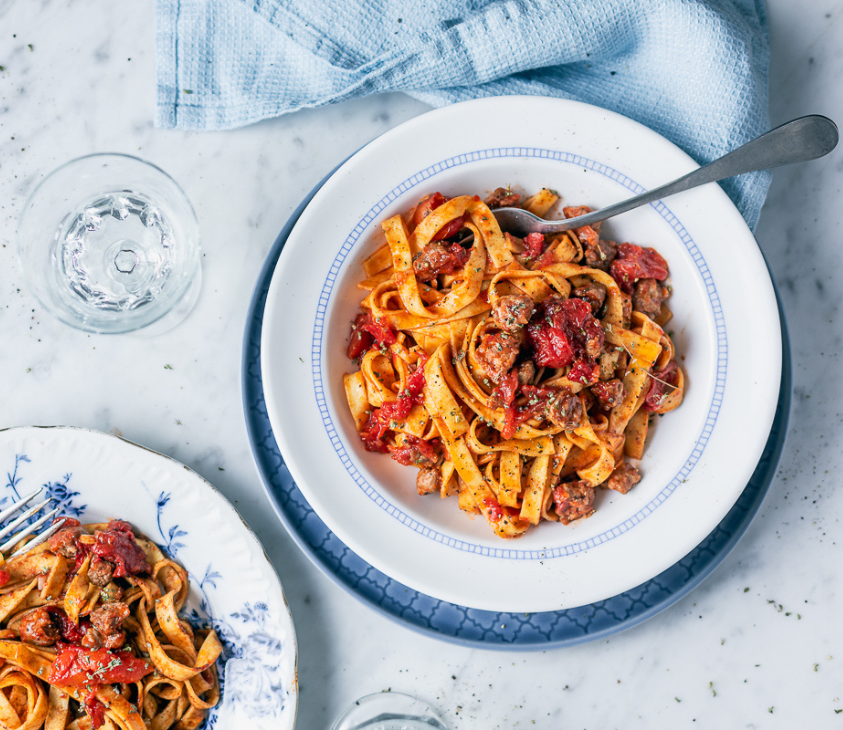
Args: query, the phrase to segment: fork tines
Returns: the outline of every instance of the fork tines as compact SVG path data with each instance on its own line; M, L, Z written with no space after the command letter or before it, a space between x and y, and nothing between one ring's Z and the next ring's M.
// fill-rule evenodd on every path
M6 526L0 530L0 539L4 538L11 533L13 533L0 547L0 553L4 553L16 544L43 526L59 512L59 508L53 509L28 526L23 524L36 514L51 502L51 498L49 497L27 510ZM62 527L65 522L59 521L29 541L8 558L15 557L40 544ZM0 513L0 524L16 512L23 508L44 491L43 486L22 498ZM25 525L22 530L15 532L21 525Z

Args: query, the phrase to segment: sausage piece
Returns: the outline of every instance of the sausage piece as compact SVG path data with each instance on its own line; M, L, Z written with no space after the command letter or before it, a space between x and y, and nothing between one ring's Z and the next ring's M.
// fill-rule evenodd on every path
M49 548L53 553L61 555L70 560L74 560L78 552L76 543L78 539L84 532L83 528L77 524L63 528L48 538L48 544Z
M100 632L91 626L88 627L80 642L83 647L88 649L95 650L103 648L104 640Z
M624 386L620 379L615 378L607 381L601 382L591 386L591 392L597 399L601 406L605 408L611 408L617 406L623 401L625 394Z
M609 272L612 261L614 261L617 255L618 247L616 243L612 241L603 239L599 239L595 245L586 245L584 252L585 261L588 267L598 269L605 272Z
M413 259L413 268L416 279L421 282L428 282L434 279L441 273L451 273L465 264L469 257L470 253L458 244L452 244L449 249L439 243L431 242Z
M590 515L594 510L595 489L586 481L580 480L561 484L552 490L552 496L555 506L555 510L562 523L566 525L573 521Z
M103 605L91 612L89 616L92 626L102 634L107 636L118 631L122 623L130 614L130 610L127 604L118 601Z
M520 200L521 195L512 191L502 187L498 187L486 198L485 203L490 209L502 207L508 207L517 206Z
M502 330L511 332L519 329L527 324L535 311L535 304L529 296L522 294L516 294L499 297L492 306L492 314L495 321Z
M572 296L585 300L591 307L592 315L596 315L604 303L607 293L606 287L602 284L598 282L594 282L575 288L572 293Z
M496 383L500 383L514 364L520 350L520 341L518 337L506 332L484 336L476 351L477 360L490 380Z
M567 392L560 391L560 393L550 398L547 403L546 408L546 416L550 421L564 430L569 431L578 427L582 423L583 410L581 401L577 396Z
M423 468L419 470L416 481L418 494L425 495L439 491L441 487L441 471L437 468Z
M58 639L60 635L59 625L47 609L43 607L39 607L21 619L19 629L21 641L39 646L52 646Z
M518 365L517 377L519 385L527 385L531 384L535 378L537 371L536 365L530 358Z
M104 587L110 583L112 579L114 570L114 566L110 561L94 556L88 570L88 578L89 582L100 587Z
M622 494L626 494L631 488L641 480L640 474L637 468L625 461L613 471L606 483L607 487Z
M659 316L664 299L668 297L668 290L660 285L654 278L645 278L639 280L635 285L632 297L633 309L642 313L654 320Z

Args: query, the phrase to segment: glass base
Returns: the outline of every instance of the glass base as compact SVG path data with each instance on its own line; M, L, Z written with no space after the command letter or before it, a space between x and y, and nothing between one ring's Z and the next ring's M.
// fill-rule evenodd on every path
M339 716L330 730L449 730L445 724L429 704L405 694L389 692L383 692L366 696L356 701Z

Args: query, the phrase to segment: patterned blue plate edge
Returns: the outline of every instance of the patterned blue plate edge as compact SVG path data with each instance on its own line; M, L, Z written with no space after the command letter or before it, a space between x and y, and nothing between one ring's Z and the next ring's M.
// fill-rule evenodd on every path
M490 642L487 638L467 638L445 634L430 626L422 626L392 612L344 581L333 568L320 558L293 525L275 492L265 459L265 446L260 443L257 419L267 418L259 374L256 389L250 381L250 367L260 368L260 350L266 286L271 278L284 245L301 214L319 190L345 161L332 170L306 195L279 233L269 252L258 277L246 318L241 366L241 390L245 420L251 448L265 491L279 519L296 544L327 577L348 593L386 617L421 634L472 648L521 651L546 649L577 645L614 635L646 621L675 603L703 582L725 558L740 540L763 502L773 478L785 443L791 407L792 385L792 364L788 331L779 293L770 271L780 316L782 339L782 364L781 387L776 415L765 452L749 484L755 483L755 492L750 504L742 506L743 511L729 537L700 569L644 611L599 630L568 638L527 644L517 643ZM702 548L723 525L733 522L739 509L740 498L718 527L693 551L674 566L644 584L621 595L639 592L641 588L658 581ZM258 417L250 405L254 402L260 405L262 411ZM599 604L571 610L580 611Z

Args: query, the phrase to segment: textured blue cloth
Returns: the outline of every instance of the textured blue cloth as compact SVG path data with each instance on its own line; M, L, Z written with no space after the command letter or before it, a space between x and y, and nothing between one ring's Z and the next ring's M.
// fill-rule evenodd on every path
M510 94L555 96L579 100L617 111L642 123L674 141L702 165L768 129L767 76L769 44L764 0L157 0L158 100L156 122L159 126L206 130L236 127L307 107L314 107L377 92L401 91L435 106L477 97ZM770 173L755 173L726 181L724 187L753 229L768 189Z

